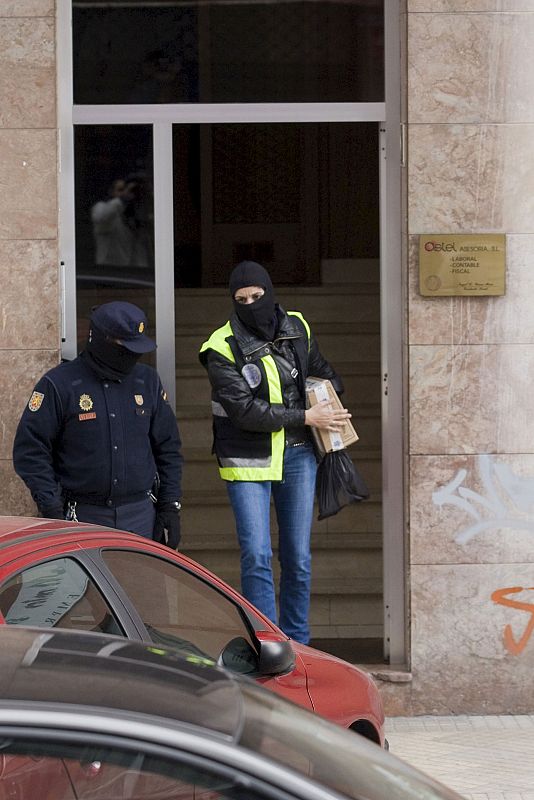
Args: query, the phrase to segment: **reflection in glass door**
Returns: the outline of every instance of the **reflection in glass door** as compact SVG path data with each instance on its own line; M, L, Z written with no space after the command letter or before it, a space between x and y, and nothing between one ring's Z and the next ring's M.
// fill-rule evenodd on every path
M83 347L87 334L89 313L93 306L112 300L125 300L142 306L148 318L152 336L155 329L154 208L152 126L143 125L97 126L84 125L75 127L75 155L76 159L75 182L77 326L78 347ZM151 363L154 355L150 354L143 359Z

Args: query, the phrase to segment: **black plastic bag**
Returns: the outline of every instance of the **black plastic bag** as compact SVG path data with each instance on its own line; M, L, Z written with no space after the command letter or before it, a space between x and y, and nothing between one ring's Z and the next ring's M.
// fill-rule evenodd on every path
M365 482L352 462L346 449L342 449L324 455L318 466L316 482L316 494L319 510L318 520L321 520L334 515L345 506L368 498L370 494Z

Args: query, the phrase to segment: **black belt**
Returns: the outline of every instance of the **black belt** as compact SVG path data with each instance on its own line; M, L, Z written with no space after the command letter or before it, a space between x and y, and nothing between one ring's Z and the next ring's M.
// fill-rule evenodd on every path
M67 492L67 501L83 504L106 507L116 507L129 504L143 499L147 499L150 495L150 490L139 492L124 496L115 496L113 497L97 495L85 495L75 494Z

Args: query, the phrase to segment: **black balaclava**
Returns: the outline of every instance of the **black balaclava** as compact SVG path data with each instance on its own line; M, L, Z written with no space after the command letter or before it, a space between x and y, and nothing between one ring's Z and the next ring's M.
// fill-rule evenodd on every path
M234 268L229 278L229 287L235 311L241 322L250 330L261 338L271 342L274 337L278 326L278 320L276 312L276 303L273 286L269 274L262 265L252 261L243 261ZM236 290L251 286L258 286L264 288L264 295L251 304L240 304L235 299Z
M142 354L132 352L126 348L110 340L106 335L92 324L86 345L84 355L90 366L100 378L111 380L120 380L126 377L132 370Z

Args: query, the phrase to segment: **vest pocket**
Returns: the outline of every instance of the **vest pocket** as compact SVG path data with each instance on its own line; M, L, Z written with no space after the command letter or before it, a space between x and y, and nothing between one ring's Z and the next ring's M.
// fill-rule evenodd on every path
M238 428L232 424L228 418L214 418L216 455L222 458L240 458L263 459L271 457L271 433L265 432L246 431Z

